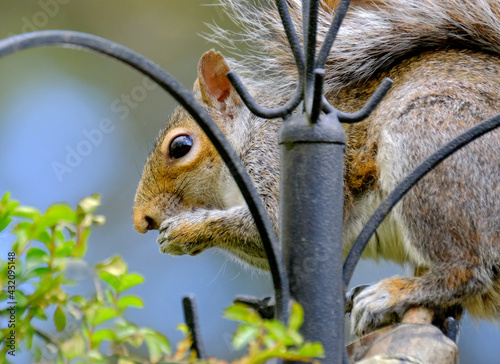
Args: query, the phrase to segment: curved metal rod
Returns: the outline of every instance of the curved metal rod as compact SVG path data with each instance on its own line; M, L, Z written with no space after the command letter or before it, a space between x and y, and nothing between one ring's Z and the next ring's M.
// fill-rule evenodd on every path
M89 34L71 31L57 30L48 30L14 36L0 41L0 57L26 49L44 46L59 46L93 50L100 54L104 54L127 64L153 80L174 97L192 116L209 138L229 168L249 208L262 239L263 245L268 258L273 280L276 297L277 318L287 321L288 314L289 290L285 267L273 227L249 176L230 144L204 108L197 103L192 93L158 65L142 55L115 42Z
M318 54L315 67L318 68L324 68L327 60L328 55L338 33L338 31L347 12L350 4L350 0L342 0L336 9L334 18Z
M364 227L352 247L344 263L343 273L344 289L349 286L354 270L366 246L378 227L391 210L414 185L436 166L449 156L464 146L486 133L500 126L500 114L485 120L463 133L442 147L428 158L415 169L401 182L397 186L380 205Z
M371 113L376 107L387 93L392 86L393 80L389 78L385 78L365 103L361 109L355 112L351 113L346 113L341 111L337 111L338 115L339 121L345 123L353 123L361 121L368 117Z
M280 117L283 117L291 113L298 105L302 99L303 91L301 76L299 79L296 91L292 98L284 104L275 108L265 108L260 106L252 97L243 84L241 80L234 71L230 71L226 75L237 92L249 110L257 116L268 119Z
M227 76L233 86L249 110L257 116L264 118L269 118L283 117L291 113L297 107L301 100L303 95L303 83L302 81L304 69L304 55L289 13L286 0L276 0L276 5L291 49L293 54L298 71L299 77L299 81L294 96L283 105L273 108L265 108L260 106L252 97L245 87L241 80L234 71L230 71Z
M457 320L453 317L449 317L445 320L444 324L446 331L446 336L454 342L457 343L457 340L459 332L459 326L460 326Z
M303 16L303 29L304 49L306 53L306 58L305 71L303 76L304 80L304 99L306 110L306 114L308 115L312 122L314 122L312 106L315 92L322 93L322 89L318 90L315 90L315 80L314 69L316 50L317 25L319 0L303 0L302 10Z
M182 299L185 322L189 329L191 336L192 342L191 349L195 351L198 359L207 359L208 357L205 350L201 336L201 332L199 322L196 306L196 302L194 296L191 295L183 297Z
M337 109L329 103L325 96L322 97L322 110L326 113L337 113L338 118L341 123L353 123L361 121L368 117L373 111L387 93L392 86L393 82L391 78L385 78L370 97L365 103L361 109L353 113L349 113L343 112Z
M338 110L333 106L330 104L326 97L327 96L322 95L322 103L321 108L322 106L322 111L327 114L332 113L336 113L340 110Z
M311 113L310 118L312 123L317 123L319 115L321 111L322 102L323 94L323 84L325 73L325 69L314 69L314 90L312 104Z
M276 3L281 20L289 43L296 62L297 67L299 71L299 75L301 75L303 71L304 67L304 57L301 46L299 41L289 13L287 5L286 0L276 0Z

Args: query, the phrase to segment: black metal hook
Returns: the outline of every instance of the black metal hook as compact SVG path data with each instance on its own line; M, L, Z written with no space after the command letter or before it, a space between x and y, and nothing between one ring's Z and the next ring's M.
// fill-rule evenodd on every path
M385 96L392 86L393 82L390 78L385 78L375 91L365 103L362 108L355 112L351 113L342 112L331 105L324 95L322 98L322 111L326 113L336 113L338 118L341 123L355 123L363 120L369 116L374 110Z
M283 105L273 108L265 108L259 105L252 97L241 80L234 71L230 71L227 76L233 86L238 93L245 104L251 112L260 117L269 119L279 117L284 117L292 112L299 104L303 97L303 89L302 76L304 69L304 55L288 10L286 0L276 0L276 5L291 49L295 60L299 76L297 87L293 97Z
M251 307L255 310L262 318L267 319L273 318L275 315L275 301L273 297L266 297L262 299L250 296L243 295L235 296L234 303L241 303Z
M310 118L313 123L317 121L321 111L322 102L323 94L322 89L323 91L323 84L325 73L325 69L319 68L314 70L314 90Z
M304 93L304 100L305 112L309 117L311 122L315 123L318 119L313 117L313 99L315 98L315 94L322 93L322 81L320 85L321 89L317 90L315 89L316 83L316 78L314 72L315 68L314 66L315 62L316 48L317 24L319 0L303 0L302 9L303 19L303 33L304 47L306 55L305 71L303 75Z
M268 119L283 117L289 114L298 106L302 99L303 90L302 89L302 82L299 77L299 81L297 88L293 97L283 105L273 108L265 108L261 106L255 101L246 88L241 80L234 71L230 71L226 75L233 86L245 104L251 112L260 117Z
M255 101L246 88L241 80L234 71L230 71L227 76L233 86L251 112L260 117L267 118L285 117L298 107L300 103L304 98L307 115L308 113L311 122L316 122L320 109L316 105L323 90L323 81L319 79L315 70L324 68L328 54L338 33L340 27L350 5L350 0L342 0L336 10L334 18L323 43L317 58L315 62L316 37L318 0L304 0L302 5L303 13L304 48L306 49L306 58L304 64L304 56L287 7L286 0L275 0L284 28L285 32L295 59L299 75L297 87L293 97L283 105L273 108L264 108ZM360 121L368 117L388 91L392 84L392 80L386 78L361 109L353 113L345 113L336 109L323 97L321 110L328 113L335 112L342 123L351 123Z
M201 338L201 334L198 316L196 306L196 302L194 296L185 296L182 301L185 320L186 324L189 329L192 341L191 349L195 351L198 359L206 359L207 355Z
M338 110L337 113L340 122L345 123L353 123L361 121L368 117L385 96L392 86L393 80L389 78L385 78L375 91L366 102L361 109L355 112L351 113L346 113Z
M300 75L304 67L304 57L300 43L298 39L297 34L294 28L287 6L286 0L276 0L276 4L282 21L283 26L293 54Z
M335 40L339 29L350 5L350 0L342 0L336 9L334 18L318 54L315 67L318 68L323 68L326 63L328 55Z

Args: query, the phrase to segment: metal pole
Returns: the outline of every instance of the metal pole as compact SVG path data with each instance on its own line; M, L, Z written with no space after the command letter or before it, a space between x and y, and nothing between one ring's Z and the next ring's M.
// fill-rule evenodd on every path
M306 116L298 115L284 121L280 134L281 161L280 188L280 213L281 220L280 235L288 271L292 298L299 302L304 308L305 318L301 331L307 341L321 341L325 350L325 363L342 363L342 356L344 345L344 296L342 280L342 230L343 208L343 159L345 148L345 133L335 113L321 115L318 122L312 124Z

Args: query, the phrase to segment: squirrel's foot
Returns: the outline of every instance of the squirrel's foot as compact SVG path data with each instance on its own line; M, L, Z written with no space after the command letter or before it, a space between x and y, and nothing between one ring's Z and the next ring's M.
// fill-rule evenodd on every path
M401 318L408 307L405 303L402 295L406 290L404 286L404 280L393 278L389 278L381 281L364 289L355 297L351 314L351 330L358 336L364 335L380 327L400 321Z
M198 211L182 213L174 217L167 219L161 223L159 230L159 236L157 241L160 245L160 252L175 255L181 255L188 254L193 256L198 254L210 247L209 241L203 238L201 226L198 226L205 218L199 214L203 214L203 210Z

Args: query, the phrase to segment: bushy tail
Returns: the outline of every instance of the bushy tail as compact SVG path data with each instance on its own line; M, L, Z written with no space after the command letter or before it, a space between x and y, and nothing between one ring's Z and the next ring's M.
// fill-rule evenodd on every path
M462 48L475 49L500 55L500 1L494 0L352 0L350 9L345 19L327 62L327 79L325 85L325 92L338 92L342 87L367 80L378 72L389 68L404 57L433 48ZM211 34L207 38L225 46L228 50L241 55L240 47L248 49L245 59L236 66L241 71L247 70L259 87L267 87L273 90L273 94L281 94L286 99L293 91L297 75L295 63L290 51L280 19L270 0L262 0L255 5L250 5L247 1L219 0L233 21L239 25L240 31L232 32L213 26ZM339 0L323 0L319 15L318 34L318 45L323 41L333 17L334 10L329 7ZM288 0L290 12L297 32L302 33L301 0Z

